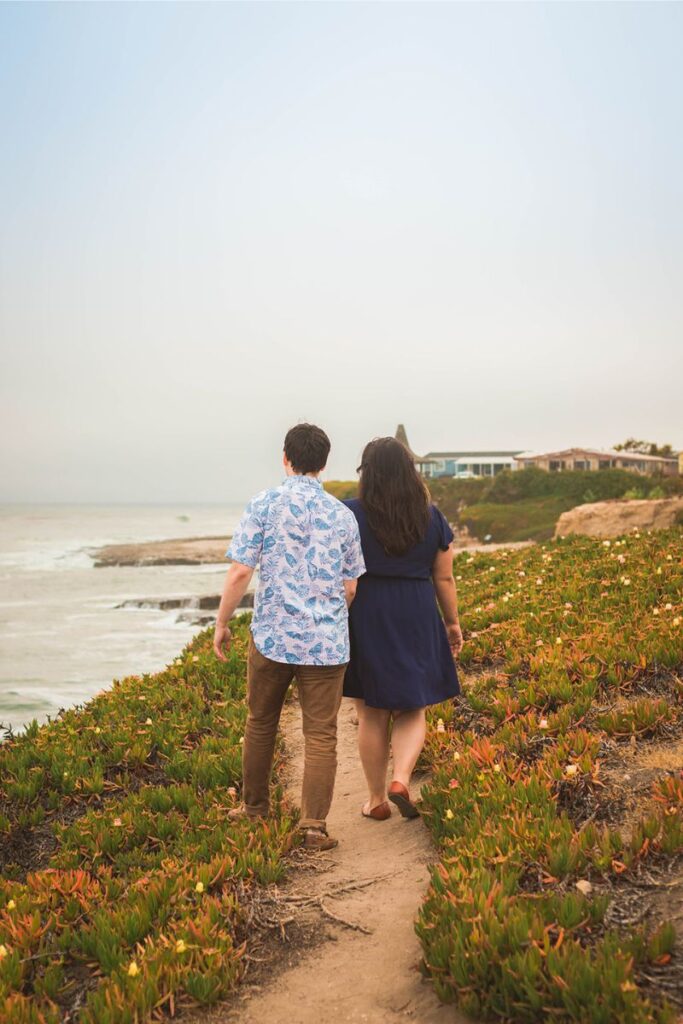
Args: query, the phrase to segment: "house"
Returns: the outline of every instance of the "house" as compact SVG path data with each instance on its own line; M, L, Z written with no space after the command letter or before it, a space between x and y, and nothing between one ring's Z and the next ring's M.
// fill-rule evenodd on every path
M446 477L465 478L494 476L505 469L513 470L517 468L515 457L521 453L517 450L455 451L430 452L423 456L416 455L410 447L404 425L400 423L394 436L406 446L413 456L418 471L427 478Z
M564 450L545 453L523 452L516 454L515 461L518 468L526 468L534 466L549 471L580 470L600 470L614 468L626 469L641 474L662 473L666 475L676 475L679 471L679 457L664 457L647 455L632 451L607 449L570 448Z

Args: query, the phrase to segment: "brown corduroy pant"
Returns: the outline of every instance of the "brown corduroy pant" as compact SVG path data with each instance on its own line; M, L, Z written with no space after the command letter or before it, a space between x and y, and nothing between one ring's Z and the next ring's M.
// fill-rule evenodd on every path
M243 749L243 798L246 811L251 816L266 816L269 811L269 782L280 715L289 685L296 678L302 715L305 746L300 828L324 827L332 800L337 764L337 718L341 702L345 664L328 666L294 665L273 661L261 654L250 636L247 672L247 692L248 712Z

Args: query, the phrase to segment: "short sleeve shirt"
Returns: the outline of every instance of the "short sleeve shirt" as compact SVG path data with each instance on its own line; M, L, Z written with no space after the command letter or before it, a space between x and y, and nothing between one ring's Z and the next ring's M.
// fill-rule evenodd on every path
M348 508L325 491L320 481L312 477L291 476L279 487L261 492L249 502L225 555L235 561L260 570L251 629L255 645L261 653L272 660L294 664L335 665L349 661L348 614L342 581L359 578L365 570L356 518Z

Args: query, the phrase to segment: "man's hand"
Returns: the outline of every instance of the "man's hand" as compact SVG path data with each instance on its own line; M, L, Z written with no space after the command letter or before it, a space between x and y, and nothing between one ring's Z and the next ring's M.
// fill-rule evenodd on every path
M446 630L449 644L452 653L454 657L461 652L464 643L462 631L460 624L458 622L446 625Z
M217 623L215 630L213 648L215 655L223 662L227 661L226 652L230 649L232 637L231 631L228 625L220 626Z

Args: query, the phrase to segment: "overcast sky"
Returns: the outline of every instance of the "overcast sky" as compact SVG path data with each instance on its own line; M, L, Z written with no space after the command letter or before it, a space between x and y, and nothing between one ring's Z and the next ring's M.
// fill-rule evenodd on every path
M2 445L0 499L12 501L236 501L278 480L285 428L307 418L328 429L333 445L328 477L352 475L365 440L405 424L414 449L554 448L580 444L608 446L632 434L683 447L683 63L683 4L626 4L17 4L0 4L0 294Z

